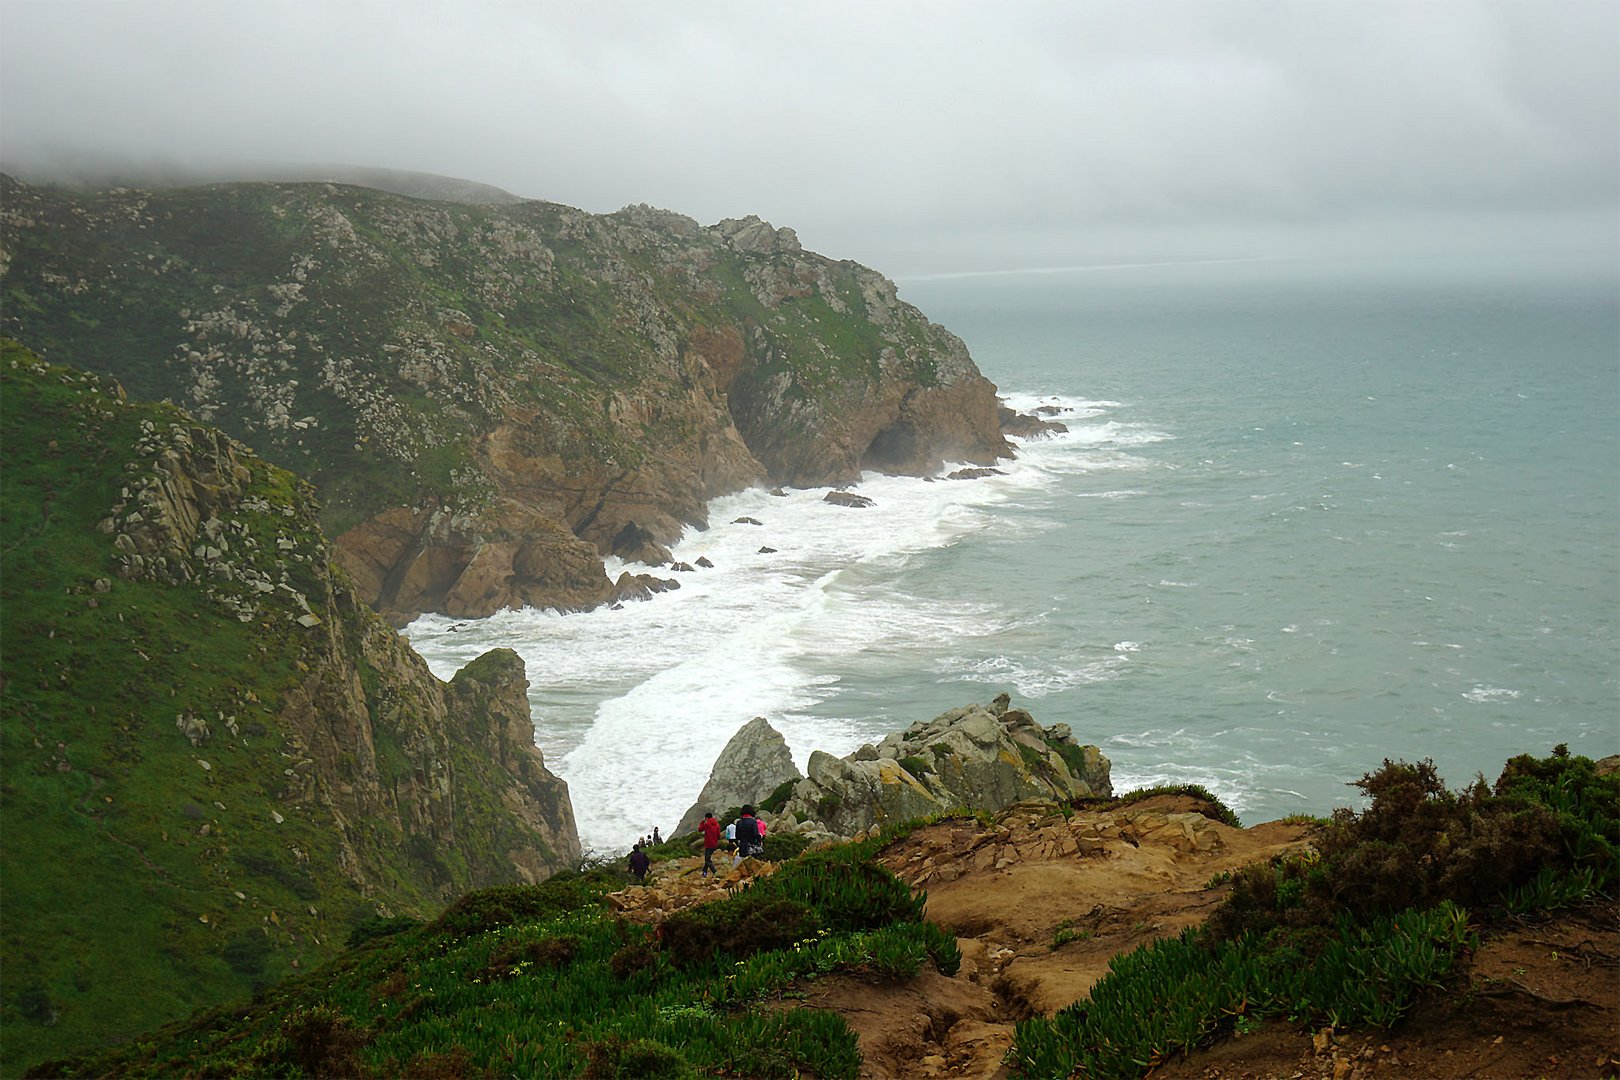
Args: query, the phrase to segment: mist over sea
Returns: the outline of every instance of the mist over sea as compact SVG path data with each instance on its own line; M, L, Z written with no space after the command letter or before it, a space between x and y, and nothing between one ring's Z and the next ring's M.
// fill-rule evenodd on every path
M1019 409L1053 405L1070 433L1023 444L1003 475L972 481L868 477L858 489L878 505L861 511L822 503L824 490L738 493L713 504L709 531L687 533L675 555L716 564L649 602L570 616L523 610L473 622L423 616L406 633L441 678L496 645L515 648L527 662L539 746L569 786L586 846L621 848L656 825L667 831L695 798L724 742L752 716L764 715L785 735L801 768L814 748L842 754L916 720L1006 691L1044 724L1066 723L1110 757L1117 791L1162 781L1204 783L1249 822L1355 803L1350 782L1388 758L1431 758L1454 788L1521 752L1544 754L1559 742L1593 758L1620 751L1620 302L1614 265L1477 259L1467 264L1284 260L901 280L901 296L964 338L984 371Z

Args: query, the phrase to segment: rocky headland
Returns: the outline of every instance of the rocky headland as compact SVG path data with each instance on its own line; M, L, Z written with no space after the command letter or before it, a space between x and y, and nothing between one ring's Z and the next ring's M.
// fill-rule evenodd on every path
M603 555L658 565L686 526L704 527L709 499L757 483L815 486L851 483L865 470L927 476L949 460L985 467L1011 454L1002 425L1026 434L1050 423L1006 411L959 339L898 298L894 283L866 267L805 252L793 232L748 216L711 225L641 205L599 216L555 204L433 201L333 183L262 183L77 193L31 186L0 177L0 280L8 295L0 327L45 357L114 376L141 398L169 399L316 485L322 522L362 601L399 622L426 610L472 618L517 605L583 609L669 587L654 573L607 579Z

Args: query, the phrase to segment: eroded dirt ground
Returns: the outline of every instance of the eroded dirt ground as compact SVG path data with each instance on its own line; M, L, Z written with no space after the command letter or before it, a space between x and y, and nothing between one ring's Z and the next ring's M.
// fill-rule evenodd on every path
M1059 816L1048 807L1013 807L990 830L971 820L945 822L918 831L888 849L880 860L901 878L928 891L928 916L956 933L963 957L960 973L949 979L931 970L900 983L840 974L805 984L803 1003L840 1011L860 1038L866 1077L1007 1077L1004 1058L1018 1020L1053 1011L1084 996L1115 955L1202 921L1227 892L1211 881L1223 872L1305 847L1306 826L1277 822L1237 830L1204 817L1190 798L1160 797L1115 810ZM1425 1006L1392 1033L1303 1032L1285 1024L1271 1024L1157 1068L1153 1076L1186 1078L1537 1077L1620 1077L1620 911L1610 904L1488 938L1463 978L1470 990ZM622 893L628 916L645 919L719 894L722 883L700 882L685 862L658 869L653 888ZM746 862L733 879L766 869Z

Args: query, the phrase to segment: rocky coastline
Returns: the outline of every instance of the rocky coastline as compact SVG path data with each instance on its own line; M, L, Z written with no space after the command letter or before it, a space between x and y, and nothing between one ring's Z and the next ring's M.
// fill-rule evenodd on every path
M1 278L14 301L0 315L0 328L45 356L116 377L142 398L169 399L316 485L322 523L361 600L399 625L423 611L467 619L522 605L575 611L647 596L672 580L651 572L609 581L601 560L610 554L658 568L685 527L705 528L709 500L752 485L831 486L853 484L864 470L931 477L949 461L985 468L1013 454L1004 431L1026 437L1054 429L1052 422L1006 409L959 339L899 298L894 283L871 269L804 250L793 232L749 216L708 225L644 205L601 216L537 200L498 205L436 201L329 183L263 183L77 193L0 178Z

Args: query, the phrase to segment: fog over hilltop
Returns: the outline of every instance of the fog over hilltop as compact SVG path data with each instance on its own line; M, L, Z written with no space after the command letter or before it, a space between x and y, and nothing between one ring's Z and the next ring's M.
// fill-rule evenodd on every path
M0 8L0 164L29 178L161 179L284 176L313 162L439 174L601 212L644 201L709 221L753 213L795 228L809 248L899 274L1319 253L1579 249L1612 261L1620 206L1620 5L1598 2L1374 4L1339 0L1116 3L1022 0L1007 3L625 4L304 0L6 0Z

